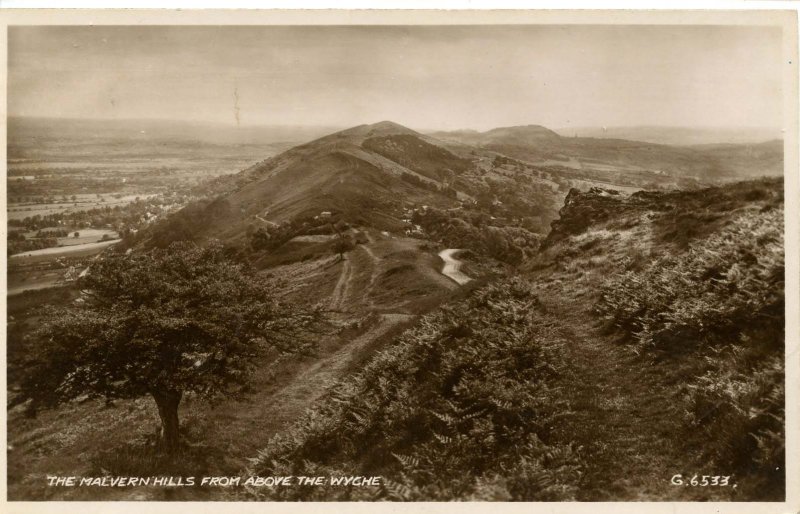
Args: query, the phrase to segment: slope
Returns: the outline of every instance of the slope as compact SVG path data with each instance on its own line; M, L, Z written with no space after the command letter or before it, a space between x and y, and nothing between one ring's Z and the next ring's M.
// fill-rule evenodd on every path
M371 125L363 125L332 134L296 147L230 177L224 177L210 183L202 193L217 197L216 213L200 229L205 237L216 237L227 241L241 238L251 224L258 226L257 219L279 224L296 219L312 218L327 211L352 224L394 231L405 228L401 221L403 207L419 204L448 208L456 204L457 192L448 189L446 180L469 168L471 163L432 143L431 139L391 122L383 122Z
M693 192L643 192L630 195L598 189L583 193L571 191L541 253L527 265L526 273L476 290L466 299L424 317L354 377L333 387L308 415L266 443L249 472L264 474L358 474L383 476L383 485L371 488L286 488L279 491L253 491L256 496L278 499L537 500L776 500L783 497L783 323L782 192L779 180L741 183Z

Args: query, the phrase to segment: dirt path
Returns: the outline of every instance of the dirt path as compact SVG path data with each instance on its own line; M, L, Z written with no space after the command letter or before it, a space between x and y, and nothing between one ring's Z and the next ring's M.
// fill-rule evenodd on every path
M272 226L277 227L280 226L276 223L268 220L264 218L259 215L255 215L256 218L261 221Z
M360 245L359 248L363 250L370 257L372 265L371 270L369 281L365 290L365 297L367 297L369 292L373 289L376 281L378 277L380 270L379 264L380 262L380 258L376 256L372 249L365 245Z
M601 333L600 325L590 323L594 316L587 311L593 303L579 297L567 302L545 302L548 312L559 313L554 322L569 341L565 348L568 362L573 368L574 374L565 375L562 387L570 399L572 414L555 430L559 437L583 447L581 453L587 466L578 499L582 501L667 500L685 499L687 491L669 483L674 474L704 471L685 468L692 459L682 453L679 442L682 414L679 410L670 378L659 367L647 365L629 349Z
M351 279L352 271L352 267L349 259L343 260L342 270L339 278L331 296L329 304L329 308L332 310L339 310L341 307L346 296L348 285Z
M449 278L450 278L460 285L466 284L472 279L460 271L462 262L452 256L457 252L462 251L459 249L447 249L442 251L438 254L445 263L441 273Z
M412 315L388 313L380 315L378 322L362 334L341 346L332 353L308 364L301 370L282 388L270 396L269 420L263 420L259 436L260 443L265 444L272 435L300 417L306 409L310 408L319 397L343 375L351 361L360 357L361 351L396 325L411 319Z
M361 361L370 345L399 325L413 319L412 315L389 313L380 315L376 323L361 334L327 354L302 364L298 370L281 382L286 385L276 389L268 382L252 400L253 408L245 408L241 405L231 405L229 437L235 438L236 454L229 459L235 462L234 468L242 470L239 474L243 474L249 459L265 446L271 437L287 428L301 417L333 385L348 374L354 365ZM213 499L237 499L237 490L224 491L218 490ZM186 489L184 500L196 499L197 490ZM199 494L204 497L209 495L208 489L200 489Z
M353 282L356 278L357 274L363 272L365 268L369 268L370 272L369 282L361 292L362 296L366 299L369 293L372 289L379 273L379 263L381 259L366 244L359 244L353 252L362 252L369 258L368 266L362 262L359 266L357 258L345 258L340 275L329 300L329 308L332 310L342 310L346 302L349 293L353 288ZM367 302L369 307L372 302ZM371 238L367 237L371 243Z

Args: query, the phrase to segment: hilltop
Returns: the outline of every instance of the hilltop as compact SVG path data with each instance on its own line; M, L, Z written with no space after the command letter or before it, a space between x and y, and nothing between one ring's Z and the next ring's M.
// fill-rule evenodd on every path
M693 187L706 183L782 172L782 142L776 141L753 145L714 145L698 147L677 147L617 139L567 138L539 125L497 128L484 132L463 131L425 135L389 120L336 132L294 147L235 174L210 181L196 191L201 195L215 200L206 206L179 214L157 239L163 242L186 237L196 240L217 238L232 244L246 245L250 232L301 220L308 222L326 212L351 224L397 233L413 229L408 223L410 212L423 206L448 211L483 202L494 217L515 218L516 224L536 233L545 234L568 188L614 187L623 189ZM498 205L515 206L509 209L496 209Z
M474 250L516 264L525 253L533 250L555 216L568 180L559 169L541 169L473 147L458 148L390 121L353 127L297 146L231 176L220 177L197 189L207 199L190 206L156 227L148 235L150 244L163 246L180 239L202 241L212 238L223 240L226 245L252 251L255 237L266 238L272 250L295 237L331 235L331 225L340 222L354 228L418 237Z
M294 147L235 174L209 181L196 191L207 199L188 207L151 231L148 243L163 246L180 239L202 241L214 238L249 252L266 239L272 252L295 237L330 235L334 223L402 235L410 234L454 247L466 248L513 265L530 256L549 229L570 187L585 190L600 186L630 193L643 188L653 189L696 188L713 176L719 178L732 168L756 161L751 173L779 167L782 160L771 142L756 146L717 145L693 149L611 139L565 138L540 125L499 128L482 133L462 131L455 134L467 141L458 143L423 134L391 121L383 121L336 132ZM683 173L698 166L711 167L703 180L688 178ZM677 165L667 171L646 169L647 165L666 158ZM612 161L584 157L590 154ZM308 253L294 253L299 259Z
M363 125L331 134L298 146L255 165L234 176L221 178L209 187L225 208L203 229L206 234L227 240L239 238L250 224L279 224L293 219L317 216L322 212L337 213L349 222L386 230L402 230L402 209L413 204L439 206L445 208L456 205L458 195L447 189L444 172L454 176L472 165L468 160L458 157L414 131L390 122L383 122L370 125Z

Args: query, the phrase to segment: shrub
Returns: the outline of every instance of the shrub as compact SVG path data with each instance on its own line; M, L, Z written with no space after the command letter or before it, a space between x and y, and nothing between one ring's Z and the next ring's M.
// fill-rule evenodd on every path
M669 352L672 346L683 352L683 343L706 346L728 341L739 333L743 327L764 326L782 326L784 298L783 213L773 209L767 212L740 216L730 226L695 245L680 256L667 255L655 261L643 272L631 271L613 277L604 284L597 310L600 314L633 337L639 345ZM769 344L781 344L781 338Z

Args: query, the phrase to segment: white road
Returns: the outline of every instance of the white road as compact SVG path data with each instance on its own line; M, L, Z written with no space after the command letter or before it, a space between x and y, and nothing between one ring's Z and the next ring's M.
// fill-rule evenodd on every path
M438 254L445 263L441 273L450 278L460 285L466 284L472 279L462 272L460 270L462 262L454 258L453 255L457 252L462 251L459 249L445 249Z

